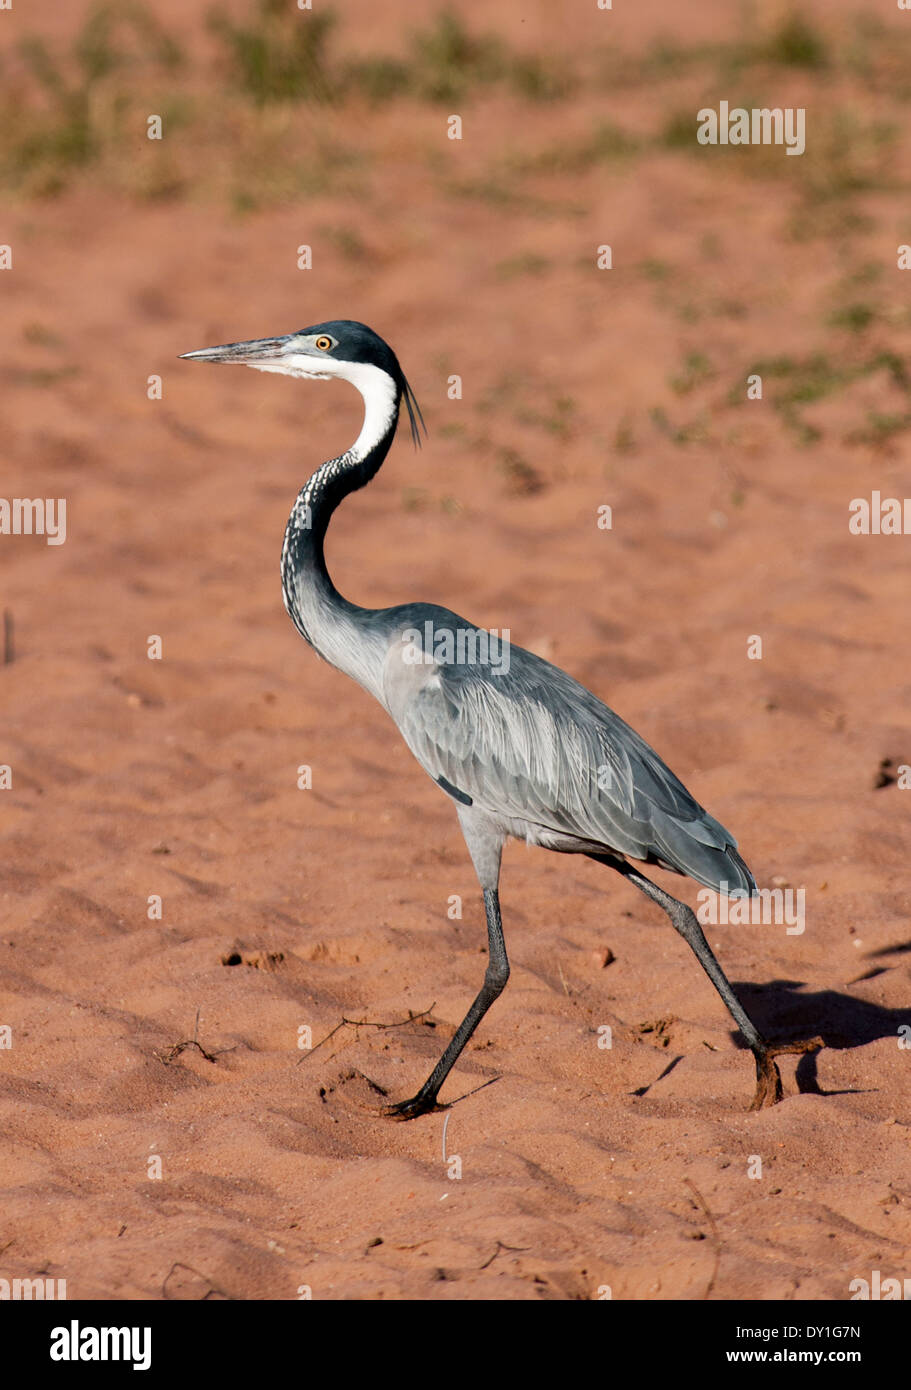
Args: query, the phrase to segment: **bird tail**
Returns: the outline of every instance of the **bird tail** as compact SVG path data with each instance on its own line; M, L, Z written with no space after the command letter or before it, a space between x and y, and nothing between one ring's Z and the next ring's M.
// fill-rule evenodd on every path
M756 891L756 884L751 871L738 851L733 836L717 821L703 810L701 817L684 822L675 817L665 816L652 820L652 848L656 859L666 867L691 878L721 894L751 894Z
M747 864L734 846L728 846L725 857L737 874L737 880L734 884L728 881L729 887L745 890L750 893L756 892L757 886L754 878Z
M683 855L678 851L672 867L707 887L728 896L734 893L755 893L757 886L755 880L748 866L733 844L719 848L699 842L689 842Z

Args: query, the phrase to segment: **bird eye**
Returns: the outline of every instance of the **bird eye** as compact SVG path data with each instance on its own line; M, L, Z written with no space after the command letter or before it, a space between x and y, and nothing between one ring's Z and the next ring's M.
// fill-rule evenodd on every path
M332 346L332 342L331 338L325 335L321 335L315 339L315 346L322 351L328 351Z

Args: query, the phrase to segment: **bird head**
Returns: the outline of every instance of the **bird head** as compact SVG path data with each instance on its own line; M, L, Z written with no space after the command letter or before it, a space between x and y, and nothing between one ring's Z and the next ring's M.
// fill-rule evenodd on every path
M341 320L320 323L281 337L235 342L182 354L183 359L243 365L262 371L315 380L339 379L348 381L362 393L369 413L373 406L381 410L385 402L395 411L404 397L410 419L412 438L416 447L420 445L420 427L425 427L420 410L395 354L386 342L367 326L356 321Z

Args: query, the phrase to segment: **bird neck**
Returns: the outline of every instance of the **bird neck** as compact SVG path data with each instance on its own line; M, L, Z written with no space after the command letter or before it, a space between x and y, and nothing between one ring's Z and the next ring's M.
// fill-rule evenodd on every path
M402 390L389 374L372 367L353 380L365 400L365 420L357 440L345 454L322 463L298 494L286 527L281 563L283 595L286 608L300 634L323 658L352 677L379 698L380 673L357 618L368 612L349 602L335 588L325 564L324 541L330 518L343 499L372 480L386 457L396 431Z

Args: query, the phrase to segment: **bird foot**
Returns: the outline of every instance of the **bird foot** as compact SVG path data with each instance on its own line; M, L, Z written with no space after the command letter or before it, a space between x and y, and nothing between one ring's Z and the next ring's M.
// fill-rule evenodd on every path
M425 1114L448 1109L448 1106L437 1102L435 1093L426 1093L422 1090L410 1099L396 1104L386 1104L382 1103L389 1095L385 1088L362 1072L354 1068L346 1079L357 1083L355 1091L359 1090L361 1094L351 1093L350 1098L360 1109L365 1110L376 1116L403 1121L413 1119ZM364 1085L368 1094L364 1095Z
M379 1112L382 1116L399 1121L410 1120L426 1114L444 1110L450 1108L436 1101L434 1097L421 1098L420 1093L414 1097L405 1101L380 1108Z
M766 1045L761 1052L754 1053L757 1078L756 1090L749 1111L757 1111L780 1102L784 1096L779 1070L774 1057L785 1054L797 1054L801 1055L820 1050L825 1046L824 1040L818 1036L811 1039L797 1042Z

